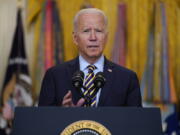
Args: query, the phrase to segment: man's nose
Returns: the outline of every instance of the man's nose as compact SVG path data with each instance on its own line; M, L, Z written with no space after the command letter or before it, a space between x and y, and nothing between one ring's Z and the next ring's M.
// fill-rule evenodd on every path
M92 41L97 40L96 32L95 31L91 31L90 36L90 40Z

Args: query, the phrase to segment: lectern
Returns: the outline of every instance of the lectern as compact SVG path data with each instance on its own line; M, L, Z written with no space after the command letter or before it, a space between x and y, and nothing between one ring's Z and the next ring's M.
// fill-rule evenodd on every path
M162 135L161 119L160 110L159 108L147 108L125 107L109 107L87 108L79 107L75 108L51 107L17 107L15 110L15 118L13 124L13 130L12 135Z

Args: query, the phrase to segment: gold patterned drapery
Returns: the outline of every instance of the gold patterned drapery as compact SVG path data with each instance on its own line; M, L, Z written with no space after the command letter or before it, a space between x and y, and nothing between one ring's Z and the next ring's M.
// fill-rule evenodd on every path
M167 25L169 48L169 55L170 53L169 62L170 70L172 73L175 86L176 94L180 102L180 99L180 54L180 9L180 0L67 0L57 0L58 6L60 11L60 15L62 23L64 39L64 51L65 61L69 60L73 58L77 55L77 49L72 40L72 23L73 17L78 10L84 5L88 4L94 7L102 9L108 17L109 21L109 40L106 47L104 52L107 58L111 58L117 21L117 11L118 5L121 1L127 5L127 56L127 67L134 70L138 75L141 80L143 74L147 60L147 47L150 21L152 16L153 10L153 6L155 3L162 2L165 4L167 19ZM43 0L29 0L28 7L28 26L31 27L31 24L34 24L35 34L34 42L35 54L37 54L37 49L40 30L40 18ZM33 65L36 65L37 60L35 56ZM37 89L37 93L39 92Z

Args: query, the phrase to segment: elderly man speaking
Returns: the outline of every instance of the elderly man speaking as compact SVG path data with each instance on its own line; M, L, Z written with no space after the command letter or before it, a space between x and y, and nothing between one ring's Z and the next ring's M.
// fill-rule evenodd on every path
M85 107L114 106L134 106L141 107L142 105L139 83L137 76L134 72L130 70L120 66L110 61L103 55L103 51L107 42L108 38L108 20L106 16L102 10L94 8L81 9L75 16L74 19L73 40L77 47L79 52L79 56L72 60L48 69L43 80L39 100L39 106L62 106L66 107L81 106Z

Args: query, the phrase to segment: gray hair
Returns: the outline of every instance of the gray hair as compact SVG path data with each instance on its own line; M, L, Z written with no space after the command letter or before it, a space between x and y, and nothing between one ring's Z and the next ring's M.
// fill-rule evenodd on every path
M108 23L108 19L104 12L102 10L95 8L84 8L86 9L82 9L78 12L77 13L74 18L73 23L73 25L74 29L73 27L74 32L77 31L78 24L78 20L81 15L87 13L97 13L103 16L105 24L106 29L107 29Z

